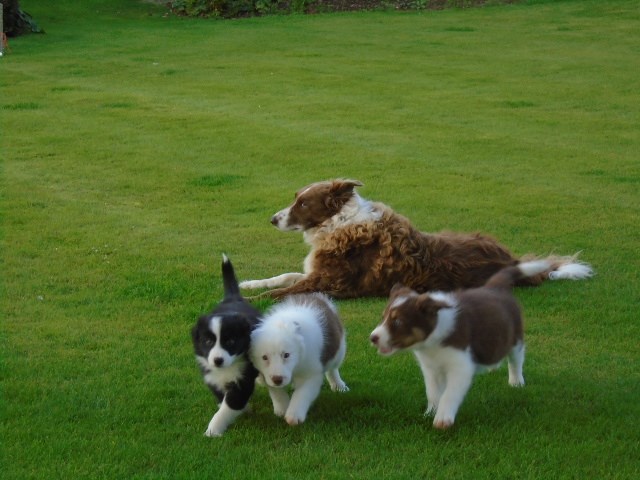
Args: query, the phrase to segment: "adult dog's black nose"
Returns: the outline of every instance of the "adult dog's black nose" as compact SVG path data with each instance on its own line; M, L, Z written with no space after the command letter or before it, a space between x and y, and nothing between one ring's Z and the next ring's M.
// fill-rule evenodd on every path
M273 215L271 219L271 224L275 226L276 225L278 224L278 218L277 214L275 215Z
M220 367L223 365L224 361L225 360L221 357L215 357L214 359L214 363L216 367Z

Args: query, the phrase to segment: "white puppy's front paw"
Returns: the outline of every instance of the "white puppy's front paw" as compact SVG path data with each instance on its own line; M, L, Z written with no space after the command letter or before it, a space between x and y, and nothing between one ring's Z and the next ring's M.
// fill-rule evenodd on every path
M451 427L454 423L454 417L447 415L442 415L436 414L433 424L434 428L443 430Z
M279 417L283 417L286 414L287 406L274 405L274 414Z
M224 431L220 431L218 430L214 427L210 425L209 426L206 431L205 430L204 436L212 438L216 437L220 437L223 435Z
M293 426L301 424L305 421L305 417L303 415L302 417L298 416L290 415L286 415L285 417L285 421L291 426Z
M436 405L429 403L425 412L424 411L424 416L427 417L434 416L436 413L437 409Z
M333 391L343 392L347 392L350 390L348 386L344 382L340 382L333 385L331 385L332 392Z
M297 408L289 408L285 415L285 420L289 425L293 426L301 424L305 421L308 409L308 405L306 408L300 406Z
M283 396L283 398L272 399L273 401L273 406L274 414L279 417L283 417L286 413L289 406L290 400L288 396L286 397Z

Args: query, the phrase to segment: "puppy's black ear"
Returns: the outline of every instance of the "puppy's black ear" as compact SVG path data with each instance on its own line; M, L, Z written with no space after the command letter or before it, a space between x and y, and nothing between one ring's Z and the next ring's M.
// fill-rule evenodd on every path
M191 331L192 341L193 339L194 344L197 343L200 338L200 329L199 327L203 320L203 317L201 317L192 328Z
M244 332L248 335L251 333L252 329L252 324L249 318L247 317L242 317L242 328Z

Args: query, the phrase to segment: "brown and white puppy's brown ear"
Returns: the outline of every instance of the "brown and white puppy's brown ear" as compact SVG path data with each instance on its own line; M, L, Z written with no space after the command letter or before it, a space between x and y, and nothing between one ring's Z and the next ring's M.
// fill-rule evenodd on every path
M358 180L339 179L331 182L329 194L325 200L327 207L336 211L336 212L340 210L344 204L348 202L354 195L353 189L364 185Z
M393 317L393 321L390 327L394 332L396 339L396 346L403 348L408 348L424 341L427 340L438 326L439 311L444 308L451 308L445 302L434 299L427 293L423 294L418 294L409 289L398 291L398 300L393 302L398 307L390 312L390 317ZM407 290L409 293L413 292L413 296L407 297Z
M416 306L421 315L425 320L433 318L437 320L438 313L441 309L446 308L450 308L452 306L440 300L435 299L427 293L423 294L418 295L416 302Z
M393 298L397 297L403 290L410 290L409 288L398 282L393 285L393 286L390 291L390 299Z
M417 292L401 283L397 282L393 286L390 291L388 300L387 305L387 309L396 307L399 303L404 301L410 298L414 298L418 296ZM399 302L395 302L396 299Z

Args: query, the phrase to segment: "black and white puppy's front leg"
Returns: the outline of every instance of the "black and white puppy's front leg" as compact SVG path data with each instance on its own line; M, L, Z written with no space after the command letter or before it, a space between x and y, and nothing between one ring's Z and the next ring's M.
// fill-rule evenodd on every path
M214 415L209 423L204 435L208 437L220 437L226 430L242 413L246 408L249 400L255 388L255 380L258 374L257 370L251 365L247 365L248 370L241 380L230 385L224 395L215 387L210 388L220 402L218 411Z

